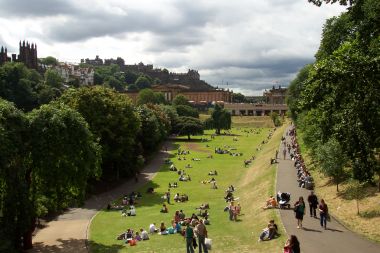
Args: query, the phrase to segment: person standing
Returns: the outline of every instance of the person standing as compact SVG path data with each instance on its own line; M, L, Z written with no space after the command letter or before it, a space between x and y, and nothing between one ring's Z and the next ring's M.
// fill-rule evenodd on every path
M305 205L302 195L297 202L296 202L294 206L295 216L297 220L297 229L302 228L302 224L303 218L305 211Z
M279 151L277 149L276 152L275 159L278 159L278 155Z
M321 202L319 206L320 218L320 223L321 227L324 227L324 229L328 229L326 227L328 211L328 207L324 200L325 199L321 199Z
M190 225L190 223L187 223L186 229L185 232L186 245L187 253L194 253L193 242L194 233L193 229Z
M283 150L283 155L284 161L286 159L286 155L287 151L286 152L286 147L284 147Z
M169 188L166 194L167 203L170 204L170 190Z
M196 232L198 239L198 241L199 253L203 252L202 251L202 247L204 253L208 253L208 251L207 247L205 243L205 239L207 236L207 230L204 224L202 219L200 219L199 222L196 227Z
M311 191L309 197L308 195L308 200L310 212L310 217L314 216L314 218L317 218L316 214L316 210L318 206L318 199L316 195L315 195L313 191Z

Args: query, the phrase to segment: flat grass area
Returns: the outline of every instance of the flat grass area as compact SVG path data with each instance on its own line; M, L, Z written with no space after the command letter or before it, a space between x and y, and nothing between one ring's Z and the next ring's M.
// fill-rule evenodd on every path
M235 127L261 127L266 128L275 126L273 124L273 123L272 119L268 116L232 116L232 126Z
M100 211L93 220L90 229L90 248L92 253L109 252L185 252L185 241L179 234L169 235L152 235L149 241L139 242L137 246L132 247L121 241L116 240L116 236L131 227L135 232L141 228L148 229L150 223L155 222L157 226L162 222L169 226L176 210L182 209L187 217L196 212L195 208L204 203L209 203L210 220L211 224L207 226L209 236L213 241L212 252L281 252L286 239L285 233L277 210L261 210L267 197L275 192L276 165L270 165L270 157L274 156L275 151L278 147L285 125L275 131L272 138L267 143L262 145L262 141L265 141L272 128L233 128L231 132L234 136L221 135L208 142L200 142L201 137L210 139L211 131L206 131L205 135L194 137L190 142L185 139L177 139L174 144L174 149L170 151L172 160L178 169L183 169L191 176L192 182L178 182L178 176L176 172L169 171L169 165L163 165L154 179L139 191L143 193L143 197L136 206L137 216L131 217L122 217L120 211ZM237 222L228 220L228 212L222 211L227 204L224 199L225 191L232 183L236 188L234 196L238 198L243 211ZM168 205L169 213L165 214L159 212L163 203L162 197L168 188L168 183L177 181L179 187L171 189L171 198L177 192L181 194L185 192L189 197L189 201L184 203L173 203ZM281 234L279 238L265 242L257 242L259 235L270 219L275 219ZM226 145L236 149L236 152L242 152L243 156L234 157L227 154L215 154L214 150L218 147L222 148ZM202 184L201 180L209 180L208 171L217 170L218 175L213 177L217 180L218 189L212 189L210 184ZM185 160L178 161L176 153L178 148L191 151ZM257 157L249 167L244 167L243 161L253 156ZM147 187L154 187L155 194L145 194ZM193 168L184 168L189 162ZM191 158L198 158L202 161L192 161ZM213 159L207 158L209 154L213 154ZM258 151L257 147L262 147ZM238 140L234 141L235 136Z
M316 189L315 190L319 198L324 198L329 207L330 213L349 229L366 237L377 242L380 242L380 231L379 227L380 221L380 194L376 186L366 188L367 196L359 201L360 214L358 216L357 211L356 200L350 199L345 193L345 191L350 184L346 182L339 185L339 192L336 191L336 184L334 183L320 172L315 166L310 165L311 161L310 157L306 154L307 150L302 142L302 138L298 138L299 143L301 146L302 152L309 169L315 180ZM298 136L302 136L300 132L298 132ZM379 182L377 178L375 182Z

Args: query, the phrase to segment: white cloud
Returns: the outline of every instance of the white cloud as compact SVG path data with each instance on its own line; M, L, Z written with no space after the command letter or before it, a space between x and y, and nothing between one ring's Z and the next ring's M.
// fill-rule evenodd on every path
M103 58L123 57L127 63L145 62L160 67L166 67L174 71L191 69L198 69L202 78L214 85L226 85L227 81L232 89L254 94L272 86L275 81L285 86L303 65L312 61L320 41L320 36L325 19L338 14L345 9L337 5L317 7L304 0L237 0L233 1L221 0L194 1L188 0L111 0L107 1L97 0L54 0L2 0L0 24L2 28L0 42L16 51L19 40L27 39L38 44L40 58L50 54L64 61L79 62L81 58L94 58L96 54Z

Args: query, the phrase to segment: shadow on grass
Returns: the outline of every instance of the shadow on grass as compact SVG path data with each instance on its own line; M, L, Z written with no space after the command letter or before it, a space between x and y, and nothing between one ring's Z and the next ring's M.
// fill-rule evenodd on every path
M359 216L363 218L371 219L373 218L380 217L380 210L372 210L368 211L360 212Z
M62 239L58 239L59 245L46 245L43 243L35 243L33 249L26 252L31 253L69 253L78 252L78 249L84 249L86 246L86 241L83 239L68 239L66 240ZM92 253L104 252L111 253L116 253L123 248L123 245L104 245L90 241L89 244Z

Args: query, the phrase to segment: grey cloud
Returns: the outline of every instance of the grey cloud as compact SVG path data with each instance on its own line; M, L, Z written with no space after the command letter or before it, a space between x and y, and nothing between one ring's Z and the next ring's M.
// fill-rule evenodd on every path
M40 17L53 16L63 14L71 14L77 12L77 8L72 5L69 1L61 0L1 0L0 3L1 4L0 13L3 17Z
M72 14L68 20L64 22L61 21L53 22L47 26L48 33L48 37L55 41L70 42L83 41L91 38L109 36L118 36L116 35L138 32L148 32L157 36L159 40L157 44L151 43L147 50L157 51L160 47L158 45L168 48L165 44L182 46L192 44L199 44L200 42L198 29L207 24L208 18L213 13L208 9L203 9L189 1L182 1L179 3L175 2L174 7L175 16L180 18L177 20L173 21L160 12L154 13L141 9L131 8L127 10L127 14L122 15L111 13L101 10L81 10L81 12Z

